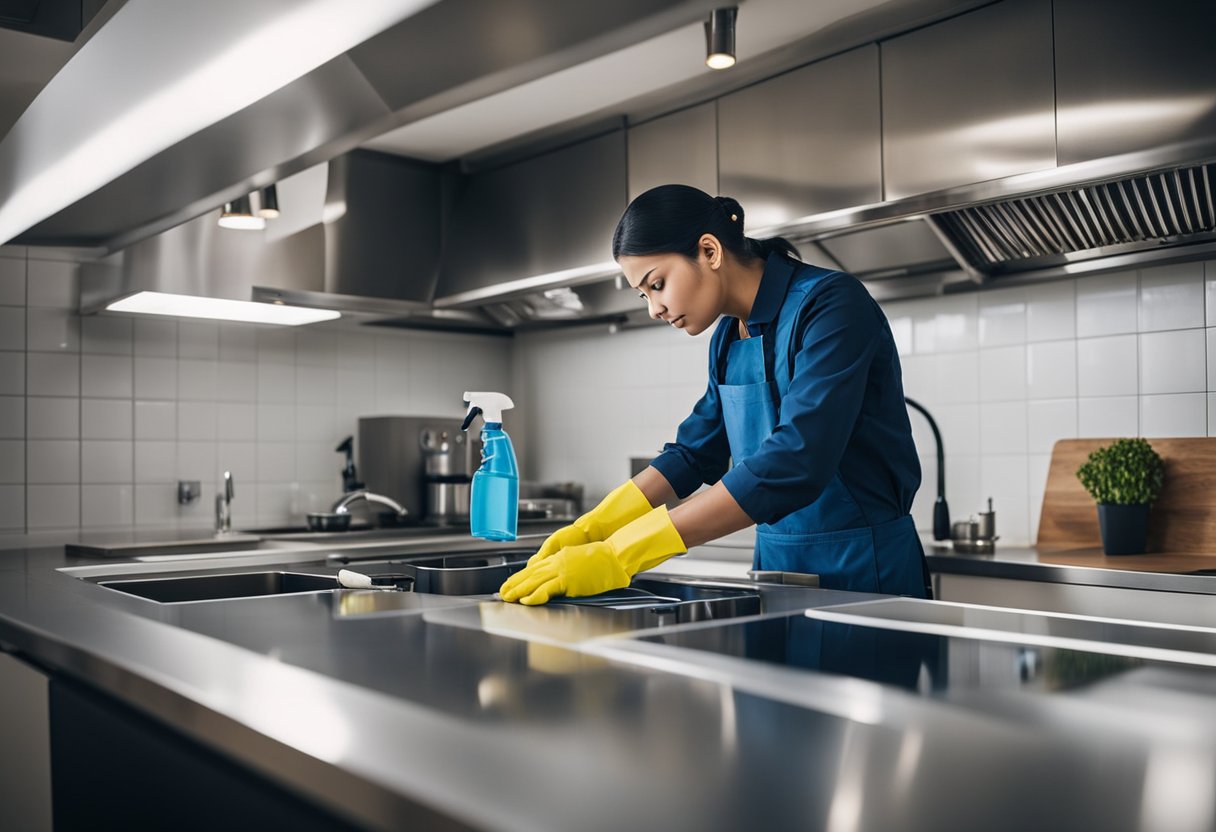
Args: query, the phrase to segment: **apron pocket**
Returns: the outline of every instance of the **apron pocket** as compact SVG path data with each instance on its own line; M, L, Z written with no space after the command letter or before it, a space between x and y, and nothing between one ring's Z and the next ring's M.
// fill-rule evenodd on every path
M756 562L759 569L818 574L822 588L876 593L880 591L872 528L868 527L854 529L810 534L783 534L757 529Z

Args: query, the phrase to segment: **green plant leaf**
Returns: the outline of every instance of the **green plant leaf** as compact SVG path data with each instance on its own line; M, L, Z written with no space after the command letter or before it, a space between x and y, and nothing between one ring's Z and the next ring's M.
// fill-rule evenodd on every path
M1161 490L1164 479L1164 463L1146 439L1118 439L1108 446L1096 449L1077 470L1077 477L1097 503L1118 505L1149 504L1155 501Z

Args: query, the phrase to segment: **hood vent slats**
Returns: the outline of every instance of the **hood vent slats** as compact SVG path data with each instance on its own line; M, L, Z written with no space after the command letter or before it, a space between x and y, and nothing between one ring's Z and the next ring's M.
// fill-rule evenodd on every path
M1078 252L1157 242L1216 231L1214 166L1203 164L1034 196L978 205L938 214L933 217L971 263L983 271L1020 261L1056 258Z

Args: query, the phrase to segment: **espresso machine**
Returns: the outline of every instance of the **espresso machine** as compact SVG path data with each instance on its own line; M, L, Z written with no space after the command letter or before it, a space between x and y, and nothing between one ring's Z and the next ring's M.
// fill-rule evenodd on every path
M461 430L462 418L434 417L381 416L360 418L358 424L359 471L369 490L392 497L408 509L411 517L435 524L461 522L468 518L470 482L474 471L473 436Z

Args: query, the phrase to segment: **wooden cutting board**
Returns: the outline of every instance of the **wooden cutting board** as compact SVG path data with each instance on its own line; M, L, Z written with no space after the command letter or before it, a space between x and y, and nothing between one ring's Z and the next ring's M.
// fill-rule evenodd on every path
M1148 551L1155 553L1178 554L1216 554L1216 437L1149 439L1150 444L1165 462L1164 488L1150 512ZM1110 444L1114 439L1070 439L1058 441L1053 448L1036 545L1042 549L1100 549L1101 543L1095 503L1076 477L1076 471L1093 450Z

